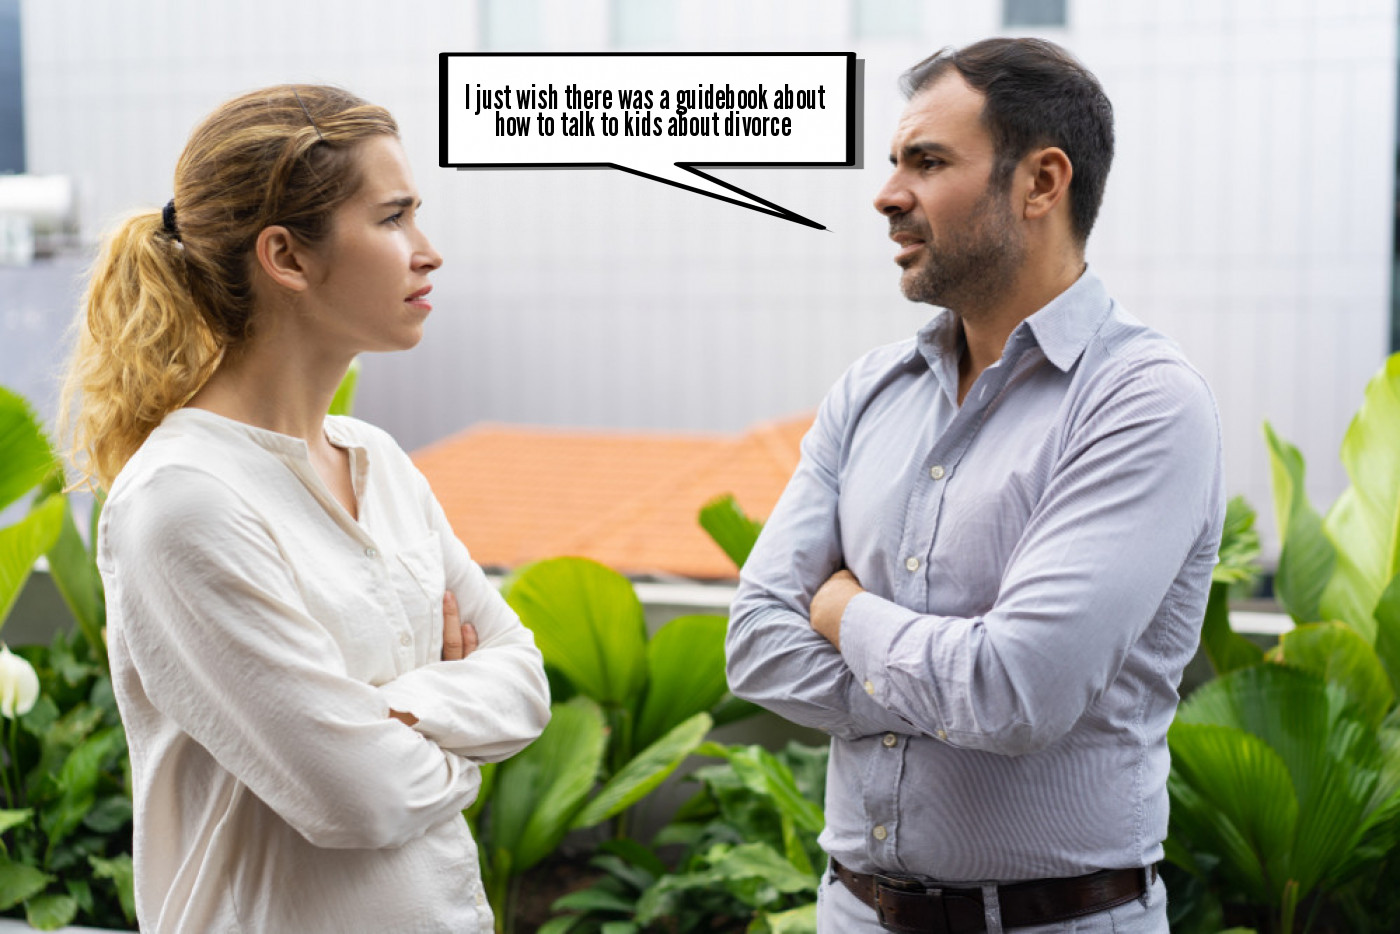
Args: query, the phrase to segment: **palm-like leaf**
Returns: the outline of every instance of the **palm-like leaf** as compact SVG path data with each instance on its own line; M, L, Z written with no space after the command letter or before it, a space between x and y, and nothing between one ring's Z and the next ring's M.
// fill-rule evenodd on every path
M699 746L712 726L712 721L708 714L701 712L682 722L623 766L576 815L573 821L574 828L587 828L616 815L639 801L653 790L679 766L681 762Z
M1383 590L1400 571L1400 468L1400 354L1394 354L1367 386L1361 406L1342 440L1341 459L1352 482L1325 516L1323 527L1338 550L1336 569L1320 599L1321 618L1343 620L1355 626L1363 635L1374 636L1374 612Z
M699 523L738 568L743 566L755 544L763 524L745 514L732 494L724 494L706 502L699 514Z
M1279 536L1283 545L1275 578L1275 593L1297 624L1321 620L1319 602L1336 566L1336 549L1323 530L1323 521L1309 501L1304 488L1305 470L1303 458L1297 448L1277 436L1267 421L1264 430L1269 449L1274 508Z
M540 561L525 567L509 581L504 589L506 599L533 633L546 664L562 672L578 690L600 704L613 708L630 705L641 692L647 677L645 618L643 608L629 580L616 572L590 559L567 557Z
M57 469L58 463L36 414L27 401L22 396L0 386L0 510L16 501Z
M1375 649L1350 627L1340 622L1304 624L1281 636L1278 646L1268 654L1270 659L1310 671L1345 689L1373 726L1378 728L1395 701L1394 691Z
M0 626L2 626L28 577L36 560L51 549L59 536L66 507L63 496L50 496L37 506L20 522L0 530Z
M713 615L689 615L675 618L660 628L646 646L646 656L648 675L646 692L639 711L634 739L635 747L644 747L654 742L678 724L697 713L710 710L727 692L724 645L727 622L724 617Z

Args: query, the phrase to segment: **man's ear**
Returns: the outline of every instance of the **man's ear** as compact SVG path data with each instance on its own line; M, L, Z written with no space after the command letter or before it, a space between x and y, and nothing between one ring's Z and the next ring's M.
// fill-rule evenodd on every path
M1048 216L1060 202L1068 203L1067 198L1073 173L1072 163L1060 147L1048 147L1028 153L1021 166L1028 172L1024 213L1025 219L1038 219Z
M284 226L274 225L263 229L255 241L255 255L259 266L271 281L292 291L303 291L309 283L306 265L307 258L304 247Z

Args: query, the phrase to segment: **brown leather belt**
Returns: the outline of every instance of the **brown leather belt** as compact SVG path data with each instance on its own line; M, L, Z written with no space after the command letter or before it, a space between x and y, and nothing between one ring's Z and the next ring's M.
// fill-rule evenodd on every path
M973 887L931 887L914 880L855 872L831 860L835 875L860 901L875 910L880 924L887 930L909 934L973 934L986 931L982 889ZM998 886L1001 925L1008 929L1053 923L1080 917L1122 905L1142 896L1156 878L1156 865L1135 869L1104 870L1079 877L1031 881Z

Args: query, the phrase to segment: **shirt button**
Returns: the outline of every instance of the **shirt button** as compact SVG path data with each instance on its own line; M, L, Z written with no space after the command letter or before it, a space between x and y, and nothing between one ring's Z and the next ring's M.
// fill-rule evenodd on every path
M406 647L412 644L412 635L406 632L401 635L400 644Z
M863 686L867 694L872 695L875 693L875 688L872 682L866 679Z
M882 825L876 825L873 829L872 834L876 839L882 841L886 839L888 835L887 829Z
M893 732L884 734L882 742L885 747L892 747L896 746L898 741L897 737Z
M937 738L942 741L946 740L947 735L945 730L939 729L935 734Z
M906 559L905 564L906 569L911 572L917 571L920 565L919 558L911 556Z
M941 480L945 475L945 469L940 465L935 465L930 468L929 474L933 480Z
M377 557L378 553L376 548L369 546L364 549L365 556L372 559Z

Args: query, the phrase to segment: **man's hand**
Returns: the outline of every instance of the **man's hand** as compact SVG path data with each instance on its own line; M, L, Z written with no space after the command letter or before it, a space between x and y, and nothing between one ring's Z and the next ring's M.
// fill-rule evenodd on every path
M472 653L478 646L478 635L473 624L461 622L457 601L451 590L446 590L443 600L443 641L442 660L447 661L463 659Z
M852 598L863 591L857 579L850 571L843 568L835 573L822 584L812 598L810 609L810 626L839 650L841 620L847 605Z

